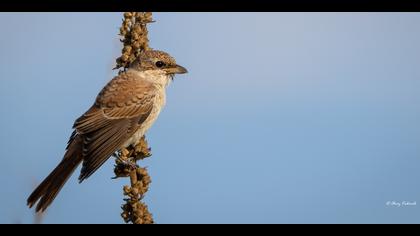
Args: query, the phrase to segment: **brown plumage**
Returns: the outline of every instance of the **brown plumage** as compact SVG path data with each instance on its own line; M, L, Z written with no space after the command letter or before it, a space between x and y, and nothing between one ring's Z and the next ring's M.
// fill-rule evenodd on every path
M174 59L164 52L158 51L149 51L141 55L140 59L133 64L130 69L111 80L98 95L95 102L89 110L76 120L73 126L74 130L69 140L64 157L57 166L33 192L26 201L30 208L39 200L35 211L44 211L52 202L65 183L80 163L83 163L79 179L80 183L90 176L115 152L119 149L135 143L140 139L156 119L165 101L165 88L172 76L176 73L186 73L186 69L176 64Z

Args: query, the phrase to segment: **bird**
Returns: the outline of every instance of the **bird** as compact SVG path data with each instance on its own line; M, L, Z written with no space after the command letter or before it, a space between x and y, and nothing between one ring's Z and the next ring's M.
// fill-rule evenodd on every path
M50 205L77 167L82 164L79 179L80 183L89 177L116 152L131 145L136 145L151 126L155 122L166 102L166 88L176 74L183 74L188 72L186 68L177 64L174 58L165 52L151 49L140 53L136 60L131 63L128 68L108 82L98 94L93 105L81 116L74 121L73 132L70 137L63 158L55 168L37 187L27 199L27 205L31 208L37 203L35 212L43 212Z

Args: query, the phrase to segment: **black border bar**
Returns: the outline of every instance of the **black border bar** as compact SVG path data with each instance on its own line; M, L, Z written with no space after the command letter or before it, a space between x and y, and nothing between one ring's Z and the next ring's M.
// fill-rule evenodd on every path
M224 12L252 12L261 11L265 12L280 11L305 12L371 12L375 11L384 12L420 12L420 0L396 0L392 1L388 0L293 0L53 0L4 0L0 2L0 11L26 12L41 11L45 12L52 11L56 12L73 11L81 12L102 11L108 12L115 11L152 11L165 12L169 11L188 12L205 12L209 11Z

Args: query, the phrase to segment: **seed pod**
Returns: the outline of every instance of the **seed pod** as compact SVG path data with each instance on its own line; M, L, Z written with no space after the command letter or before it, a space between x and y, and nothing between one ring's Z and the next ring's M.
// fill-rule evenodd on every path
M128 64L132 62L136 59L136 56L133 54L131 54L129 60L128 61L129 63Z
M121 27L120 30L120 34L121 36L125 36L127 34L127 30L125 28Z
M135 187L139 189L142 189L144 185L142 181L140 181L136 183Z
M126 195L130 193L131 192L131 188L129 186L125 185L123 188L124 194Z
M139 194L139 190L136 188L132 188L131 193L136 196Z
M140 36L138 33L134 32L132 32L131 36L132 40L139 40Z
M141 218L137 218L139 219L136 219L134 223L137 224L143 224L143 220Z
M142 27L138 24L135 24L133 28L133 32L135 32L139 34L141 34L143 30L142 31Z
M125 47L124 45L123 52L124 53L130 53L132 51L132 47L130 45L126 45Z
M127 54L123 54L121 57L121 60L124 62L128 61L129 57Z
M141 47L140 42L136 41L137 42L134 42L132 46L133 46L134 49L139 49Z
M131 20L132 19L126 18L124 19L122 24L124 25L122 26L130 26L131 24Z

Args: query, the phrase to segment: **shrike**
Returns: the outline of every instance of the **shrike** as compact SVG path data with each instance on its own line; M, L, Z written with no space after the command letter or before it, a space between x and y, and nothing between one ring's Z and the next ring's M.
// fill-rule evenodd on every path
M80 117L76 120L73 126L74 130L70 138L63 158L57 166L32 193L26 201L30 208L39 200L35 211L44 211L53 201L65 183L80 163L83 163L79 179L80 183L90 176L115 152L130 145L136 145L141 138L156 120L165 102L165 89L175 74L188 73L185 68L176 64L175 59L165 52L154 50L150 50L140 54L139 58L131 64L128 70L113 78L99 93L94 104Z

